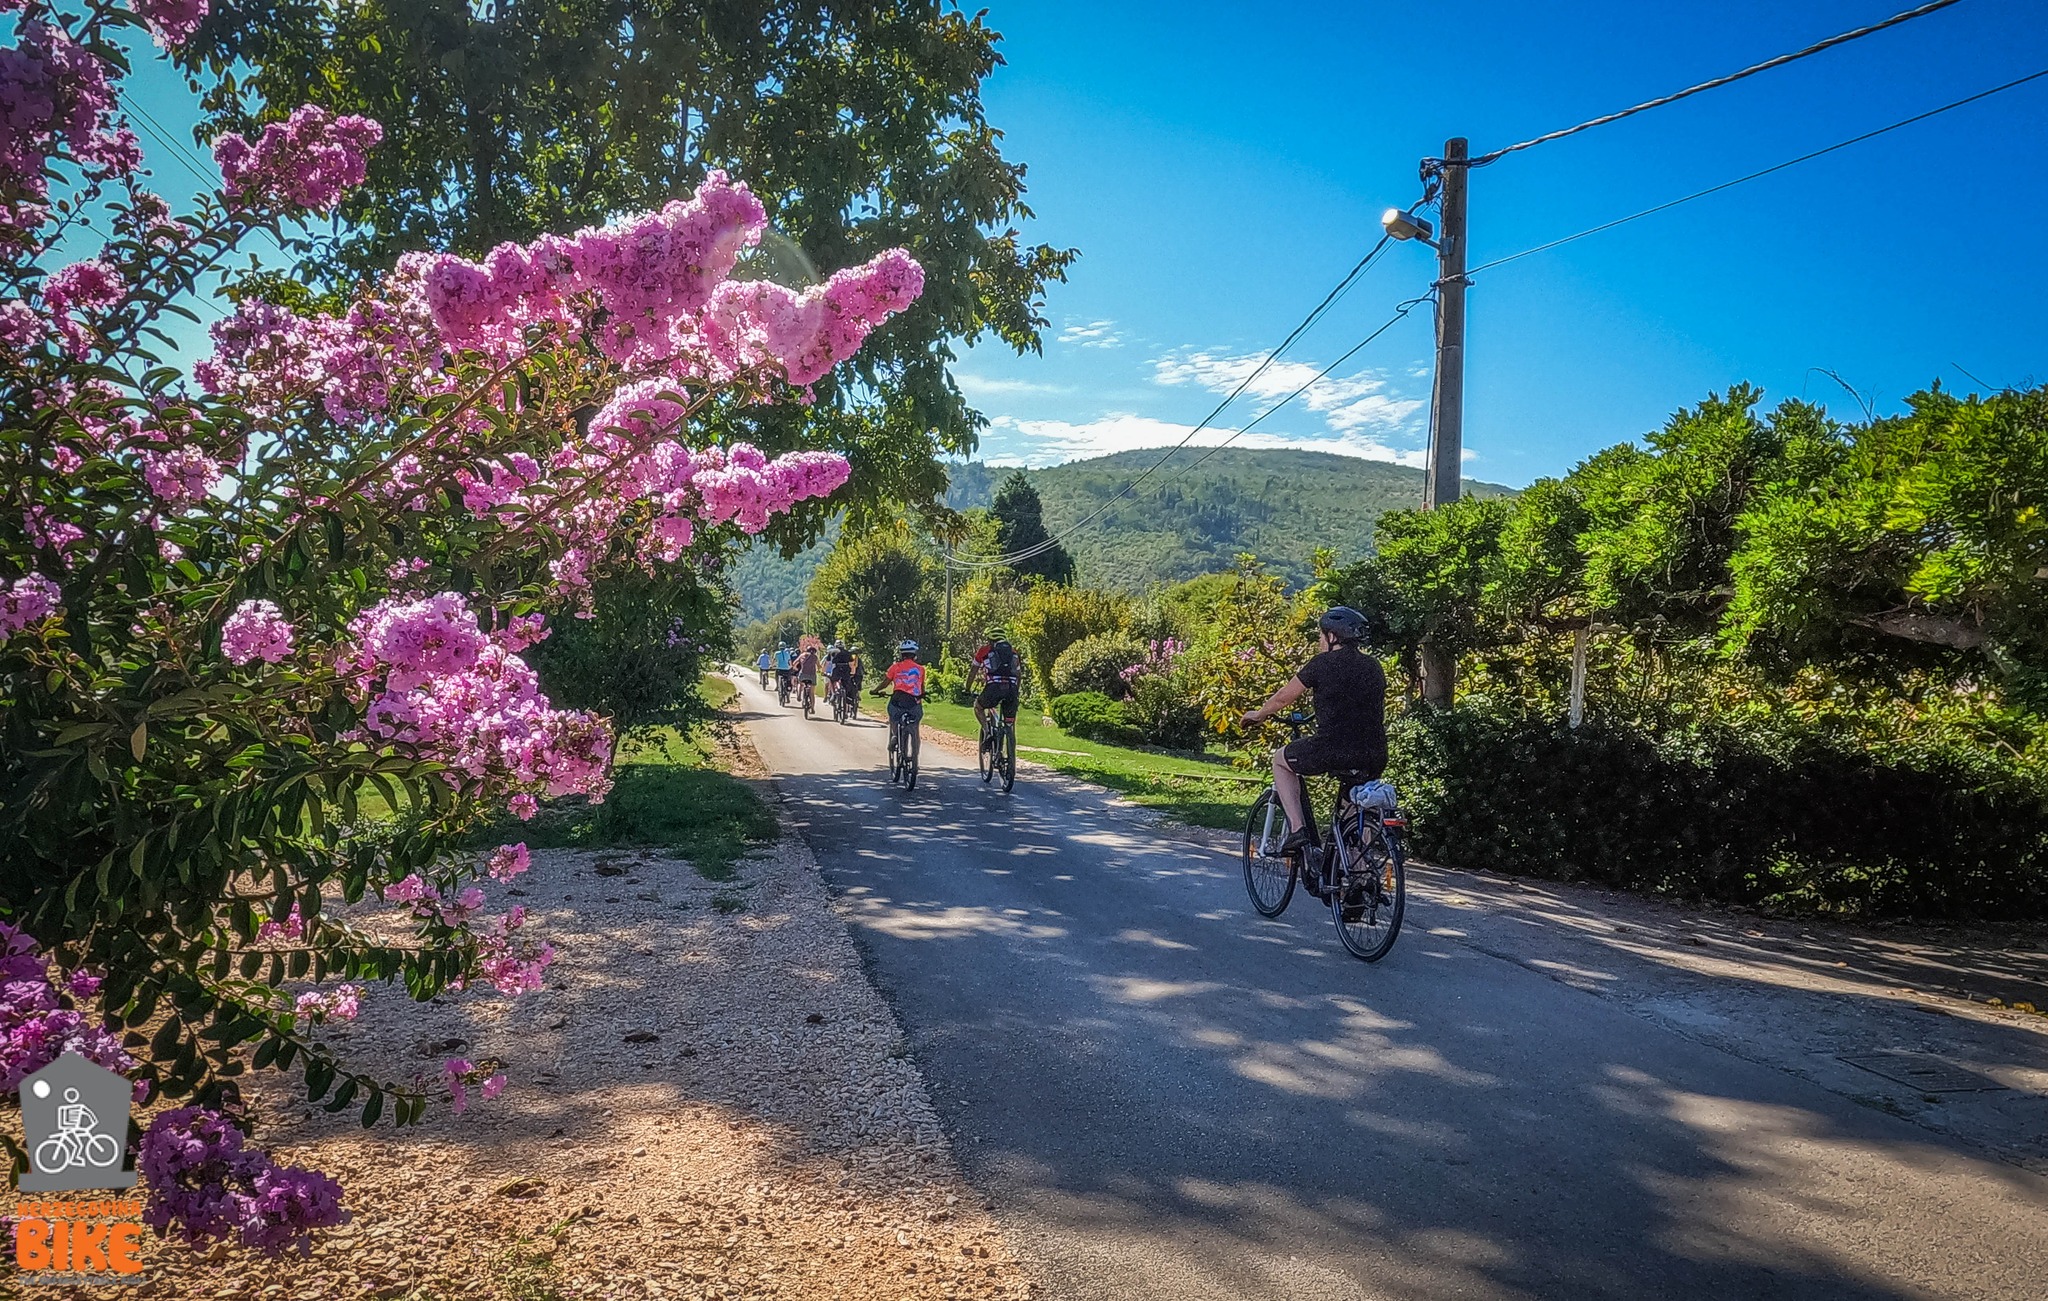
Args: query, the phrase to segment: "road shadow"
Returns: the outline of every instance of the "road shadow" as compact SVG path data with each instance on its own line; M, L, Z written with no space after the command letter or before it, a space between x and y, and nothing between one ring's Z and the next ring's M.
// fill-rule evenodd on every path
M1060 1242L1049 1254L1093 1295L1167 1295L1907 1298L1931 1295L2038 1296L2028 1245L2048 1226L2048 1194L2041 1179L1781 1073L1654 1030L1561 982L1516 980L1497 960L1414 925L1388 961L1370 969L1340 954L1326 914L1314 908L1262 922L1243 905L1235 860L1038 790L1010 800L981 798L972 773L881 798L866 775L784 777L793 816L811 839L938 1092L938 1105L972 1174ZM2013 1060L2033 1061L2039 1038L2015 1030L2000 1041ZM1943 1247L1930 1253L1919 1235L1930 1219L1945 1224ZM1976 1262L1966 1283L1940 1264L1958 1253ZM1967 1244L1950 1236L1967 1205Z

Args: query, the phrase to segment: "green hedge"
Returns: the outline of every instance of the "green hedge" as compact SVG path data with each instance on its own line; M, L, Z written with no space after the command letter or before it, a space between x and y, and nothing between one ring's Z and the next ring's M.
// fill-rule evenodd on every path
M1447 711L1417 711L1390 727L1390 769L1414 822L1415 849L1423 856L1457 866L1601 883L1686 897L1873 915L1937 917L2033 917L2048 914L2048 784L1981 745L1937 739L1878 751L1823 732L1714 723L1659 731L1591 717L1578 729L1474 697Z
M1048 710L1057 725L1072 735L1109 744L1134 745L1144 743L1144 737L1131 719L1123 703L1093 691L1056 696L1049 703Z

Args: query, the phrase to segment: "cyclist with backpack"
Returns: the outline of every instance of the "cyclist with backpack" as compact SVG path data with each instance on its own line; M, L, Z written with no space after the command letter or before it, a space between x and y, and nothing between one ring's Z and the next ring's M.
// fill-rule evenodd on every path
M1000 707L1005 720L1014 724L1018 709L1022 667L1022 657L1009 641L1006 630L998 627L987 630L973 656L973 665L967 678L970 690L978 678L984 684L975 701L974 711L980 731L986 732L990 710Z
M825 659L828 701L847 689L851 673L852 653L842 642L834 642Z
M1292 829L1279 851L1292 856L1314 841L1305 806L1303 776L1356 771L1373 780L1382 775L1388 755L1384 718L1386 680L1378 660L1361 649L1368 630L1364 616L1346 605L1328 609L1318 622L1322 650L1258 707L1240 718L1245 727L1253 727L1287 710L1305 691L1311 692L1317 731L1293 741L1273 753L1274 786Z

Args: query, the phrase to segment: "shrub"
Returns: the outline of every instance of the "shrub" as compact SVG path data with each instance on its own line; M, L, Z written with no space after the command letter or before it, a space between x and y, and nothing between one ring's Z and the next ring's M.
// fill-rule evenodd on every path
M1048 708L1056 724L1074 736L1112 744L1141 744L1144 738L1132 721L1123 704L1099 692L1080 692L1053 697Z
M1061 654L1076 642L1090 635L1127 632L1131 603L1128 597L1095 589L1071 588L1044 583L1032 588L1024 609L1011 626L1015 642L1023 650L1032 675L1043 695L1055 695L1052 670Z
M2048 781L1978 744L1939 738L1872 748L1856 737L1774 723L1697 722L1660 731L1595 715L1574 732L1559 720L1474 696L1447 710L1417 711L1390 727L1390 769L1415 820L1417 853L1461 866L1603 883L1687 897L1863 914L2039 916L2048 879Z
M1124 704L1124 709L1148 744L1170 749L1199 750L1208 733L1203 708L1192 692L1191 685L1181 673L1141 675L1132 684L1134 699Z
M1146 650L1143 644L1131 638L1115 634L1086 636L1072 644L1058 657L1051 674L1053 693L1057 695L1092 692L1115 698L1123 696L1127 689L1125 670L1145 659Z

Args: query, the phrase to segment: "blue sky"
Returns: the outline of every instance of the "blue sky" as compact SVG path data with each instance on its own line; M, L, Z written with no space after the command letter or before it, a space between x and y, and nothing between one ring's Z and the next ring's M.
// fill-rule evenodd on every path
M998 345L967 350L955 371L989 420L982 456L1031 465L1178 441L1379 237L1379 213L1417 197L1416 161L1462 133L1478 153L1643 100L1892 14L1911 0L1654 0L1245 3L988 0L1008 63L984 87L985 106L1011 157L1029 165L1030 238L1082 250L1068 283L1051 287L1044 356L1016 357ZM1745 186L1483 275L1469 293L1467 473L1518 486L1657 427L1674 409L1742 380L1861 415L1831 370L1884 413L1936 378L1953 387L2047 379L2048 78ZM1712 93L1505 159L1472 175L1473 265L1723 181L2048 66L2048 10L2037 0L1964 0L1950 9ZM1425 440L1432 330L1425 307L1236 445L1305 446L1419 464ZM1220 440L1348 349L1435 275L1429 249L1396 244L1336 309L1195 442ZM163 63L137 59L138 101L181 143L197 117L190 93ZM147 135L146 152L164 191L183 197L198 181Z
M1416 161L1462 133L1479 153L1709 78L1911 7L1908 0L1526 3L1520 0L1437 0L1433 3L1121 4L991 0L1007 61L983 93L1010 156L1028 164L1033 238L1083 251L1067 284L1050 290L1045 355L1019 358L996 346L966 352L957 372L991 423L982 444L989 460L1036 464L1175 441L1371 247L1384 209L1417 196ZM1520 486L1659 426L1672 411L1741 380L1859 417L1862 407L1820 369L1832 370L1884 413L1930 382L1975 389L1958 365L1994 387L2047 376L2048 288L2048 78L1813 162L1481 276L1469 294L1467 474ZM1967 0L1947 10L1662 110L1507 158L1471 177L1473 265L1781 161L2048 66L2048 14L2038 0ZM1300 403L1246 434L1237 445L1307 445L1418 464L1425 439L1431 340L1426 308L1389 332ZM1257 386L1271 401L1344 352L1434 277L1429 249L1395 245L1326 320ZM1266 405L1239 402L1217 422L1226 434Z

